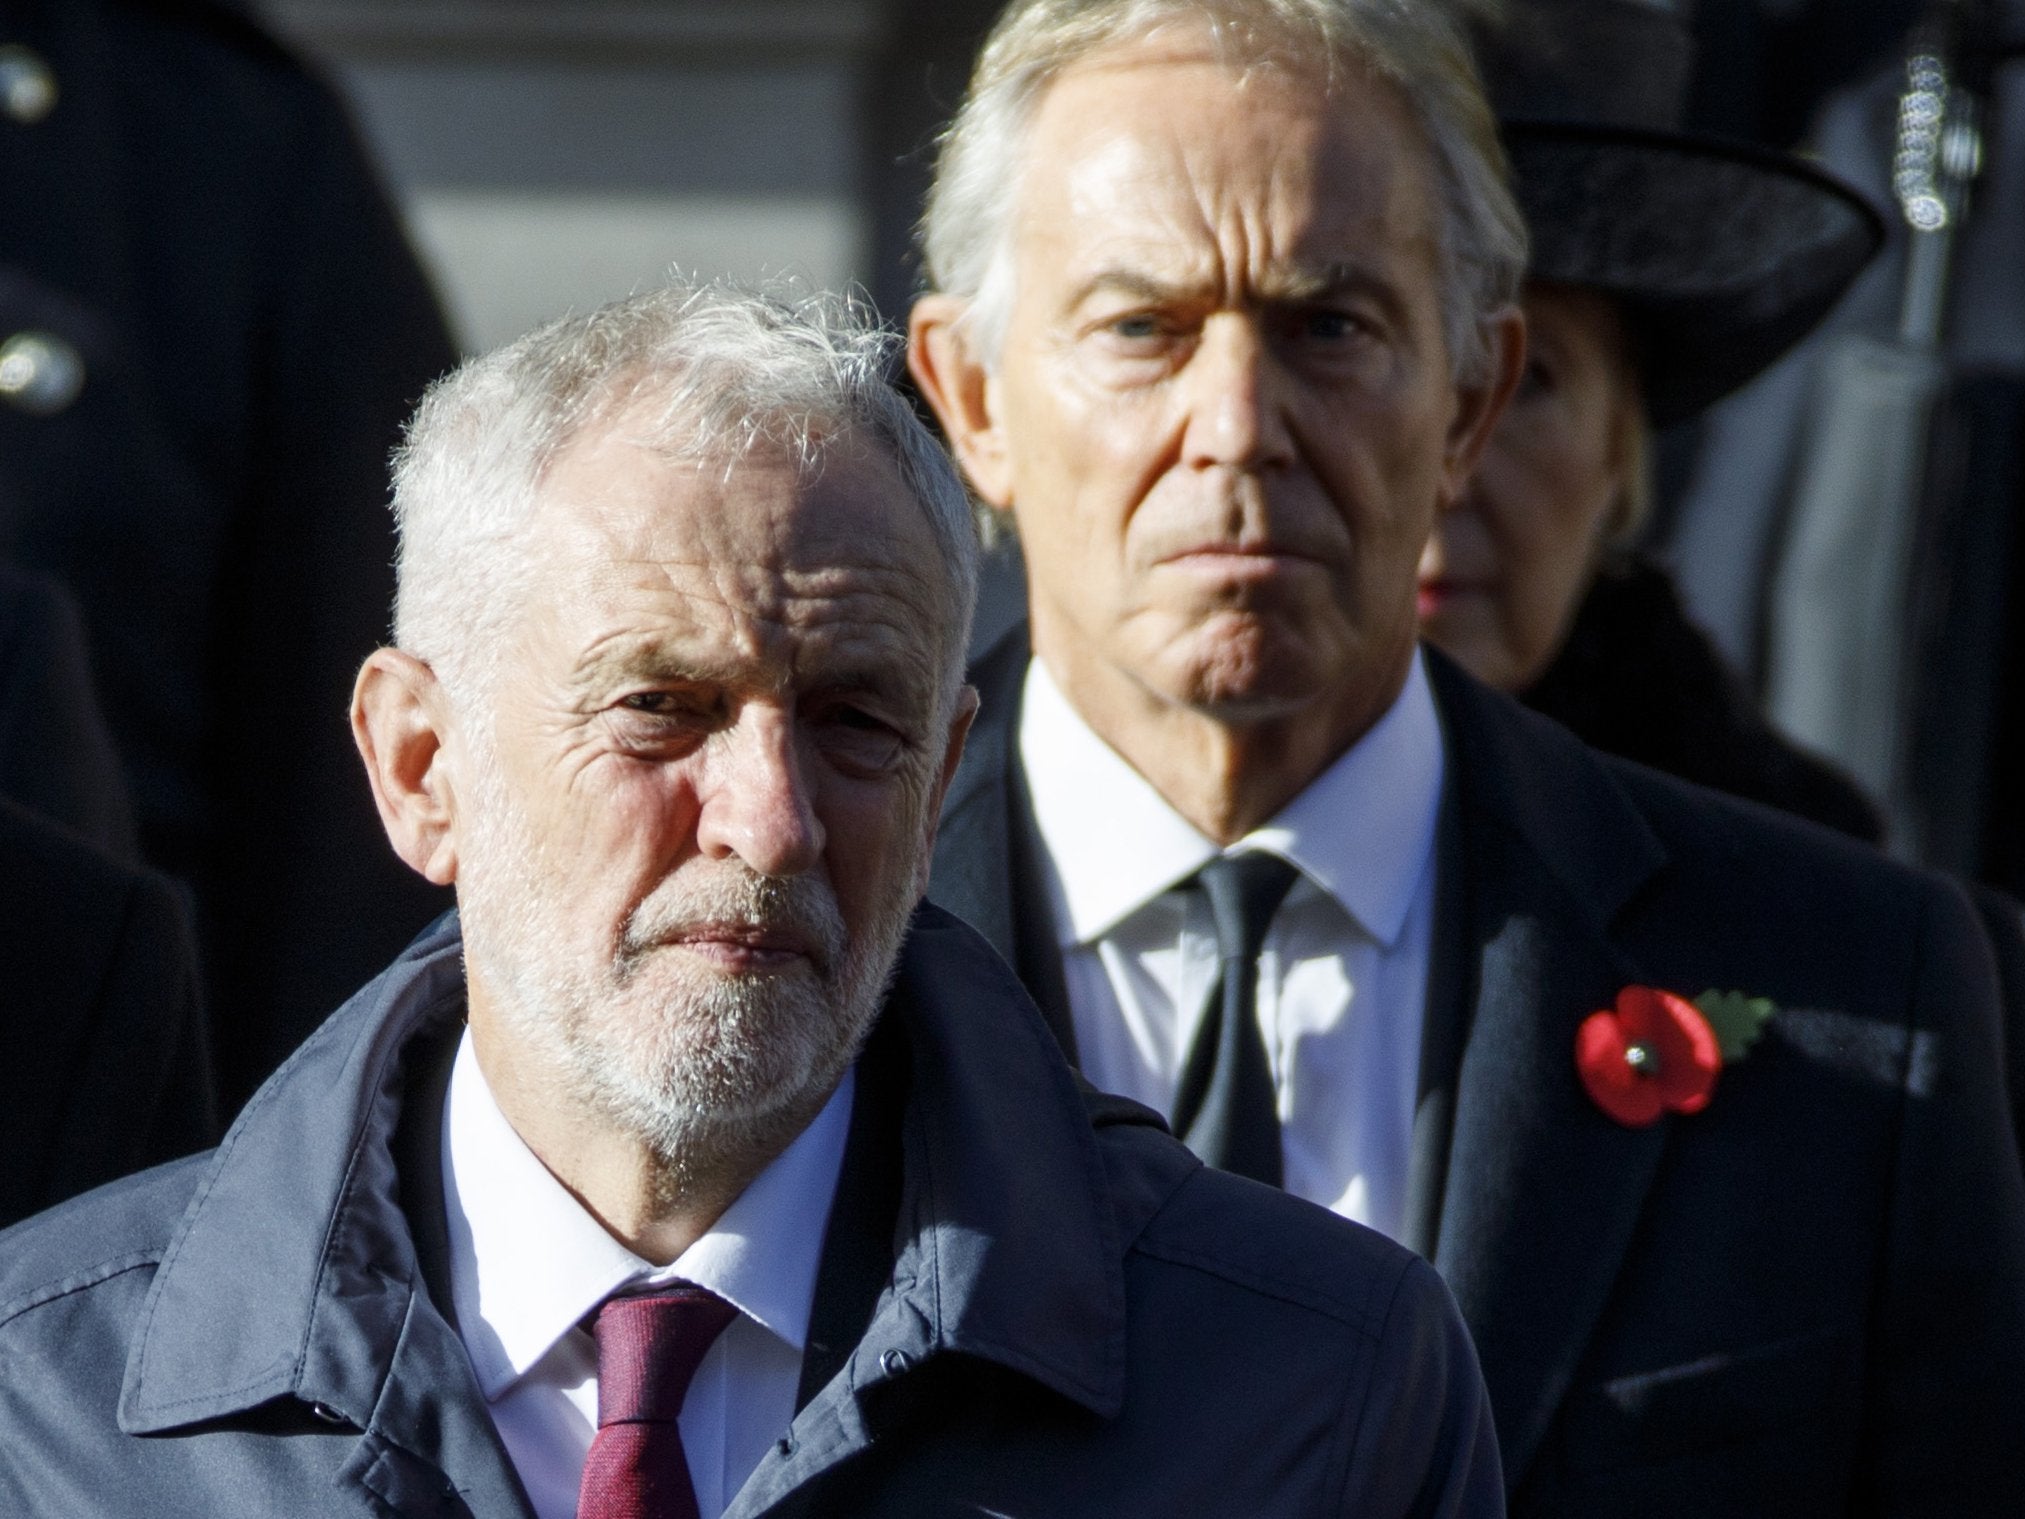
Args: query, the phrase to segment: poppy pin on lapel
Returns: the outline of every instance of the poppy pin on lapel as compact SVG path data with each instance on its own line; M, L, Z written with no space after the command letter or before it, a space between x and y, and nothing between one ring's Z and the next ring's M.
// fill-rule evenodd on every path
M1656 988L1632 985L1619 992L1614 1009L1592 1013L1577 1029L1576 1066L1589 1096L1609 1116L1627 1127L1647 1127L1667 1112L1694 1114L1707 1107L1722 1068L1748 1051L1775 1010L1771 1000L1709 990L1693 1001Z

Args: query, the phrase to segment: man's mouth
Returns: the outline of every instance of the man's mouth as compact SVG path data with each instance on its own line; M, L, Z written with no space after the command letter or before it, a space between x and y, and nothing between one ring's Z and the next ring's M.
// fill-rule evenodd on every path
M1265 579L1314 562L1313 558L1272 542L1236 543L1224 541L1198 544L1164 556L1158 562L1161 566L1201 574L1233 579Z
M816 946L804 935L789 928L732 921L715 921L687 925L656 935L650 947L674 949L696 957L728 974L760 974L818 967L820 959Z

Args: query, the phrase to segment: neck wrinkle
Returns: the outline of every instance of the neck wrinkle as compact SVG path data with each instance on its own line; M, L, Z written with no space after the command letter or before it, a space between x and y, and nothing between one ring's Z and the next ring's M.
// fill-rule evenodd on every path
M1295 713L1239 724L1163 696L1127 672L1103 660L1070 658L1035 607L1032 647L1065 697L1096 734L1140 774L1189 823L1221 847L1227 847L1268 822L1353 745L1391 708L1404 686L1416 646L1409 641L1388 678L1377 684L1342 681L1339 701L1318 699Z

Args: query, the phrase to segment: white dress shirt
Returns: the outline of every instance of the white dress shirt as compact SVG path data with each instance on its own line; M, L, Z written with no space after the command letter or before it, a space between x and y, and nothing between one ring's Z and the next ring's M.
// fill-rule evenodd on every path
M572 1519L584 1464L597 1422L596 1344L580 1322L614 1290L686 1281L708 1289L740 1310L697 1367L679 1424L702 1519L717 1519L792 1419L822 1245L849 1129L855 1077L850 1072L820 1114L691 1247L666 1268L656 1268L616 1241L531 1152L498 1108L478 1064L468 1030L456 1055L443 1124L443 1169L452 1287L458 1327L494 1423L541 1519Z
M1434 904L1436 836L1446 750L1421 657L1417 652L1400 696L1373 727L1270 821L1229 848L1265 850L1296 865L1302 874L1273 919L1260 959L1256 1007L1277 1093L1286 1189L1396 1237L1403 1227ZM1092 1082L1170 1114L1183 1065L1220 967L1207 900L1199 890L1176 890L1219 851L1087 725L1037 657L1028 667L1019 732L1020 755L1052 875L1050 893L1081 1067Z

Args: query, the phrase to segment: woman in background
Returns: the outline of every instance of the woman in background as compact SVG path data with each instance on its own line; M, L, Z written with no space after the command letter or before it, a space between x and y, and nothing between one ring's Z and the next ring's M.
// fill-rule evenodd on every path
M1650 431L1692 416L1767 367L1817 323L1878 248L1882 228L1857 195L1794 159L1679 131L1692 45L1678 13L1632 0L1524 0L1501 32L1479 36L1483 68L1500 116L1534 247L1524 302L1529 328L1529 367L1466 495L1440 522L1421 562L1420 611L1424 634L1485 682L1511 692L1599 748L1875 841L1880 819L1852 782L1775 734L1706 637L1690 623L1667 576L1630 549L1648 507Z
M1500 117L1533 247L1523 304L1528 321L1528 369L1466 492L1438 523L1420 564L1419 612L1423 634L1480 678L1560 722L1591 746L1878 843L1882 817L1852 781L1776 733L1706 636L1691 623L1668 576L1632 548L1649 506L1651 430L1692 417L1769 366L1818 322L1879 247L1883 229L1855 192L1790 157L1678 131L1692 47L1678 13L1635 0L1517 0L1501 33L1479 36L1480 59ZM2018 903L1994 888L1964 883L1987 929L2004 997L2007 1075L2015 1132L2025 1138L2025 923Z

